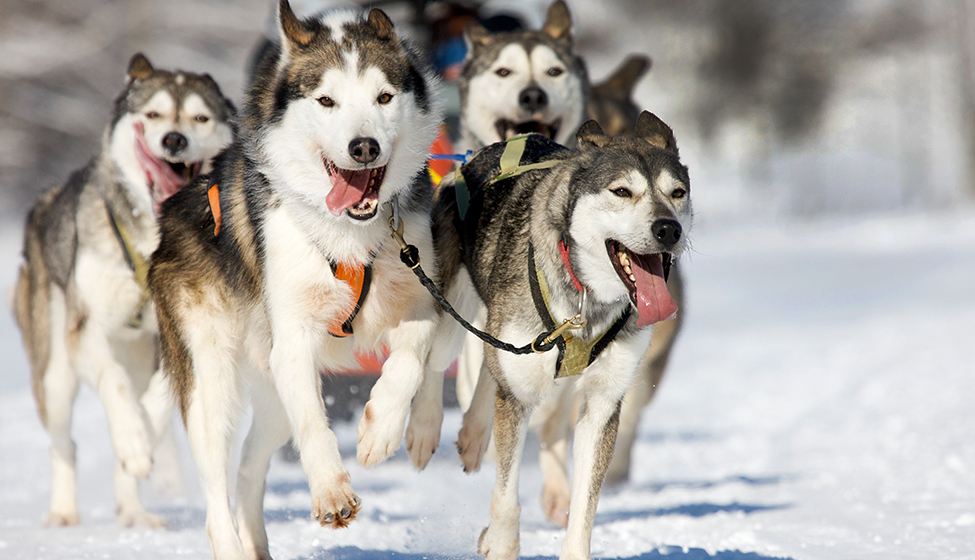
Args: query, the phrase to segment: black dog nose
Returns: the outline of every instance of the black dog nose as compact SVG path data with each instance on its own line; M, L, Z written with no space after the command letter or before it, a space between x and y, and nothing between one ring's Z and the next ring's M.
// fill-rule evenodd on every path
M187 147L188 141L185 136L177 132L168 132L163 138L162 142L163 146L169 153L174 155L183 150Z
M352 140L349 145L349 152L353 159L358 162L363 164L367 164L376 160L380 154L380 145L374 138L364 138L360 137Z
M666 247L669 248L676 244L680 240L682 233L681 225L677 221L669 219L658 219L651 226L651 230L655 238Z
M525 111L534 112L545 107L547 104L547 95L540 87L528 87L519 94L519 104Z

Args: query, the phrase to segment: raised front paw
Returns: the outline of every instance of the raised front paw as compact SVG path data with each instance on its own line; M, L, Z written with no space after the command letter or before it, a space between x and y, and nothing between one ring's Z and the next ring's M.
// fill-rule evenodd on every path
M381 414L374 402L370 401L365 406L363 415L358 424L357 429L358 434L357 443L357 461L365 467L370 467L387 459L398 449L402 441L405 421L405 414L393 417L389 414Z
M570 501L569 490L563 485L548 484L547 480L543 486L542 499L542 505L545 516L552 522L563 528L567 527Z
M458 435L456 446L466 473L473 473L478 471L490 441L491 425L483 425L478 422L468 422L468 418L465 414L463 426Z
M349 477L347 473L340 477L338 483L318 492L313 492L311 515L323 526L329 526L333 528L344 528L355 518L361 507L361 501L352 490Z
M124 427L115 430L113 434L113 447L118 461L125 472L139 479L145 479L149 477L153 465L151 444L144 424L141 420L137 420Z
M442 408L435 412L419 411L413 410L406 433L406 444L408 453L415 467L421 470L427 465L439 445L443 415Z

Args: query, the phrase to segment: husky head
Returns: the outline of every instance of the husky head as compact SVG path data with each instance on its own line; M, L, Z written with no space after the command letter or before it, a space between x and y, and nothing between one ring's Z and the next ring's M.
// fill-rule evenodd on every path
M558 0L550 6L545 23L540 31L523 31L492 34L474 21L464 30L468 51L460 82L461 106L461 128L469 148L478 148L504 140L518 134L532 132L540 133L564 145L583 121L588 80L581 60L573 53L572 24L568 9L562 0Z
M133 56L129 64L125 89L115 101L113 119L109 131L110 155L130 184L147 186L147 190L137 196L151 203L157 212L161 202L185 186L197 173L207 173L212 158L232 141L234 132L230 119L235 115L233 105L222 94L217 84L209 75L155 69L142 53Z
M580 152L569 180L569 210L558 214L568 217L568 222L561 225L562 231L568 231L579 278L592 290L593 296L605 303L627 297L638 312L637 324L642 327L673 317L677 308L667 289L666 281L671 264L687 247L692 215L688 169L680 163L676 143L671 129L652 113L644 111L637 120L634 137L607 137L595 121L585 122L578 134Z
M287 1L281 0L279 7L280 42L273 59L254 80L245 125L252 130L253 150L265 173L283 196L294 198L318 210L361 224L370 223L384 203L410 188L417 174L422 170L439 125L441 112L436 78L414 50L397 35L389 18L380 10L331 12L313 20L298 20Z

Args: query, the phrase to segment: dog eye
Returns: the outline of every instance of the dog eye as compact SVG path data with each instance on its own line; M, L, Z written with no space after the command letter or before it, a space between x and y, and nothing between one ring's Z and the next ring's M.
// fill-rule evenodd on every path
M633 195L629 189L621 187L612 191L615 195L621 198L629 198Z
M151 112L147 112L145 116L149 119L156 119L160 117L159 113L155 111L149 111Z
M378 103L383 104L383 105L387 104L393 99L393 95L392 95L388 93L381 93L377 99Z
M329 108L335 106L335 101L326 95L321 97L316 100L324 107Z
M676 199L680 199L684 197L686 194L686 190L682 188L676 188L671 194L672 198Z
M204 115L199 115L195 117L195 120L200 123L205 123L209 121L209 117L208 117Z
M496 70L495 73L496 74L500 77L506 77L511 74L511 70L503 67Z
M556 77L562 74L563 74L564 70L562 68L556 67L551 67L547 72L549 76Z

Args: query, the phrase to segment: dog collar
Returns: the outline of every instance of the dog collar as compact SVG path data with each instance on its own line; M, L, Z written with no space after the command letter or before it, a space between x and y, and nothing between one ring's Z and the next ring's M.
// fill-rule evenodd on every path
M570 259L568 246L565 241L565 236L561 234L558 244L559 252L566 270L575 287L581 292L585 292L586 290L573 272Z
M554 341L558 349L555 375L556 379L578 375L595 360L608 345L614 340L629 318L631 312L629 305L622 316L600 335L587 341L566 332ZM559 324L551 312L551 293L543 272L535 263L533 243L529 242L528 258L529 280L533 302L546 330L555 330ZM587 293L579 287L583 294Z

